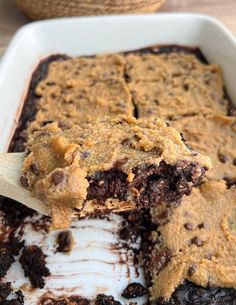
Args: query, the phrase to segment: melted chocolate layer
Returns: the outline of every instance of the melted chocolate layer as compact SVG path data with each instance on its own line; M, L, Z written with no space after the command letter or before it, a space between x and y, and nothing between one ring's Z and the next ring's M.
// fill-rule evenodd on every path
M152 304L159 305L216 305L236 305L236 289L218 288L212 288L214 287L204 288L200 287L187 281L186 281L176 289L173 295L169 301L158 300Z
M204 169L201 169L198 164L193 163L187 164L183 162L175 165L169 165L162 161L158 167L154 165L145 165L133 168L134 178L132 183L127 183L127 176L125 173L118 169L113 168L109 170L100 172L93 176L88 177L89 184L87 199L90 200L95 199L102 202L110 198L124 200L131 198L135 201L138 207L153 207L162 202L169 204L176 204L182 196L190 194L192 185L196 185L199 184L204 173ZM195 179L195 173L199 171L201 170L201 176Z

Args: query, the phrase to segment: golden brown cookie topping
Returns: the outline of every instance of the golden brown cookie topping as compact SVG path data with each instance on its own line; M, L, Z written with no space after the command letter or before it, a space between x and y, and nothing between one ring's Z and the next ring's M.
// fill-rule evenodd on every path
M207 155L211 158L213 166L211 170L207 172L207 177L214 180L227 179L236 180L236 168L234 164L234 161L236 153L235 149L236 141L236 118L222 115L210 114L206 116L198 115L191 117L182 118L177 121L171 123L172 126L182 133L189 146L203 154Z
M212 181L203 183L199 188L192 189L192 195L183 197L182 201L179 207L172 210L172 214L167 223L158 227L159 236L151 256L158 257L158 262L153 267L153 285L151 288L152 299L156 299L162 297L169 299L176 288L186 279L194 283L203 287L232 287L236 288L236 237L235 222L236 210L235 206L236 198L236 189L234 188L227 190L224 181ZM155 266L161 261L160 257L165 249L168 249L170 257L169 261L161 268L155 270ZM158 207L152 211L157 213ZM154 256L154 252L159 254Z
M192 186L198 184L207 168L211 166L210 159L188 149L182 140L180 135L176 130L159 120L139 120L129 117L110 118L106 117L96 121L71 128L62 130L54 123L47 125L33 135L28 142L30 153L25 159L22 170L22 177L26 178L30 189L36 196L51 204L53 227L64 227L68 225L73 208L78 208L83 215L83 210L86 206L85 201L97 200L103 203L112 199L114 204L120 202L128 202L131 207L154 206L163 200L169 203L179 200L184 194L189 194ZM31 170L33 164L37 164L37 172ZM122 144L125 138L127 145Z

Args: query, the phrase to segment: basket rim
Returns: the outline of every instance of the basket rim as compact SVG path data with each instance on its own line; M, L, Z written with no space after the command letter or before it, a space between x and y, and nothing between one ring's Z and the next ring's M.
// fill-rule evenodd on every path
M67 16L83 16L112 14L131 13L140 13L155 12L166 0L106 0L101 4L94 0L84 0L86 1L78 0L71 1L65 0L44 0L15 0L17 5L25 14L29 16L33 16L41 18L45 18ZM70 3L74 3L74 5L70 5Z

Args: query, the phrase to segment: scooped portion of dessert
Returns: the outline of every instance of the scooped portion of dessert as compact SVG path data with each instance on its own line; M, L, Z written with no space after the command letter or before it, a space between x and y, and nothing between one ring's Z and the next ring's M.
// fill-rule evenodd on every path
M146 120L121 116L117 118L104 117L96 120L92 123L87 123L67 129L62 129L55 123L48 124L40 130L34 133L27 143L29 153L24 161L22 169L22 180L26 181L27 188L37 197L50 206L53 226L55 228L62 228L68 226L71 216L75 209L80 217L89 216L94 216L106 213L149 207L154 207L161 202L176 205L184 194L190 194L192 186L199 184L204 176L205 171L211 167L210 159L188 148L177 131L158 119Z

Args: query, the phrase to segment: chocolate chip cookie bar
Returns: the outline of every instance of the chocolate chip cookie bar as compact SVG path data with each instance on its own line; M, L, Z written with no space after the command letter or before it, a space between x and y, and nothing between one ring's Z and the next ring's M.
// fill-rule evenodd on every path
M67 128L82 122L91 122L95 118L107 115L111 116L124 115L133 116L133 107L132 98L125 81L123 77L125 61L122 55L117 54L112 55L105 55L86 57L80 57L72 58L62 55L54 55L42 61L33 74L23 113L19 123L20 129L16 134L19 139L19 148L22 149L23 144L29 135L46 124L54 121L59 123L61 127Z
M34 121L30 125L28 131L30 133L39 129L46 123L54 121L59 122L61 126L69 127L82 122L90 122L96 117L108 115L112 116L121 115L132 115L133 111L133 107L131 99L131 95L123 78L125 61L121 55L107 55L92 57L87 57L69 58L59 61L54 61L49 64L47 74L45 78L39 82L35 88L34 93L38 99L37 105L38 109Z
M154 116L164 120L173 121L186 116L193 116L197 114L206 114L213 113L226 114L227 110L227 101L222 98L218 103L209 94L209 90L200 85L197 79L195 85L190 84L190 80L186 77L186 81L180 80L177 84L167 83L164 81L156 81L144 82L146 81L131 82L128 84L134 103L137 107L139 116L147 118Z
M140 117L148 117L153 116L158 117L164 120L174 120L180 117L193 115L199 113L204 114L214 112L225 114L227 113L228 101L225 97L224 90L222 73L220 67L216 65L207 65L201 62L193 55L181 53L171 53L167 54L142 54L144 55L130 54L127 57L126 72L129 88Z
M22 170L21 183L38 197L50 203L54 226L67 227L73 207L83 211L86 207L86 201L96 200L95 208L101 204L108 208L106 201L112 201L112 207L121 206L120 202L125 202L125 206L130 205L129 209L154 206L163 201L169 204L177 201L185 194L189 194L192 186L199 184L206 170L211 167L210 159L190 150L183 142L180 135L176 130L157 119L148 121L129 117L120 117L116 119L105 117L92 123L83 124L69 129L62 130L57 123L46 125L41 131L35 132L28 142L29 155L25 159Z
M39 88L36 89L39 99L38 104L39 109L36 115L34 122L31 123L28 129L29 134L39 129L48 122L59 122L61 127L68 128L83 122L91 122L94 118L108 115L112 116L121 115L132 115L133 111L133 107L130 93L125 82L121 79L110 79L106 81L90 80L82 79L84 80L71 80L67 88L57 85L52 85L47 88L46 92L39 92Z

